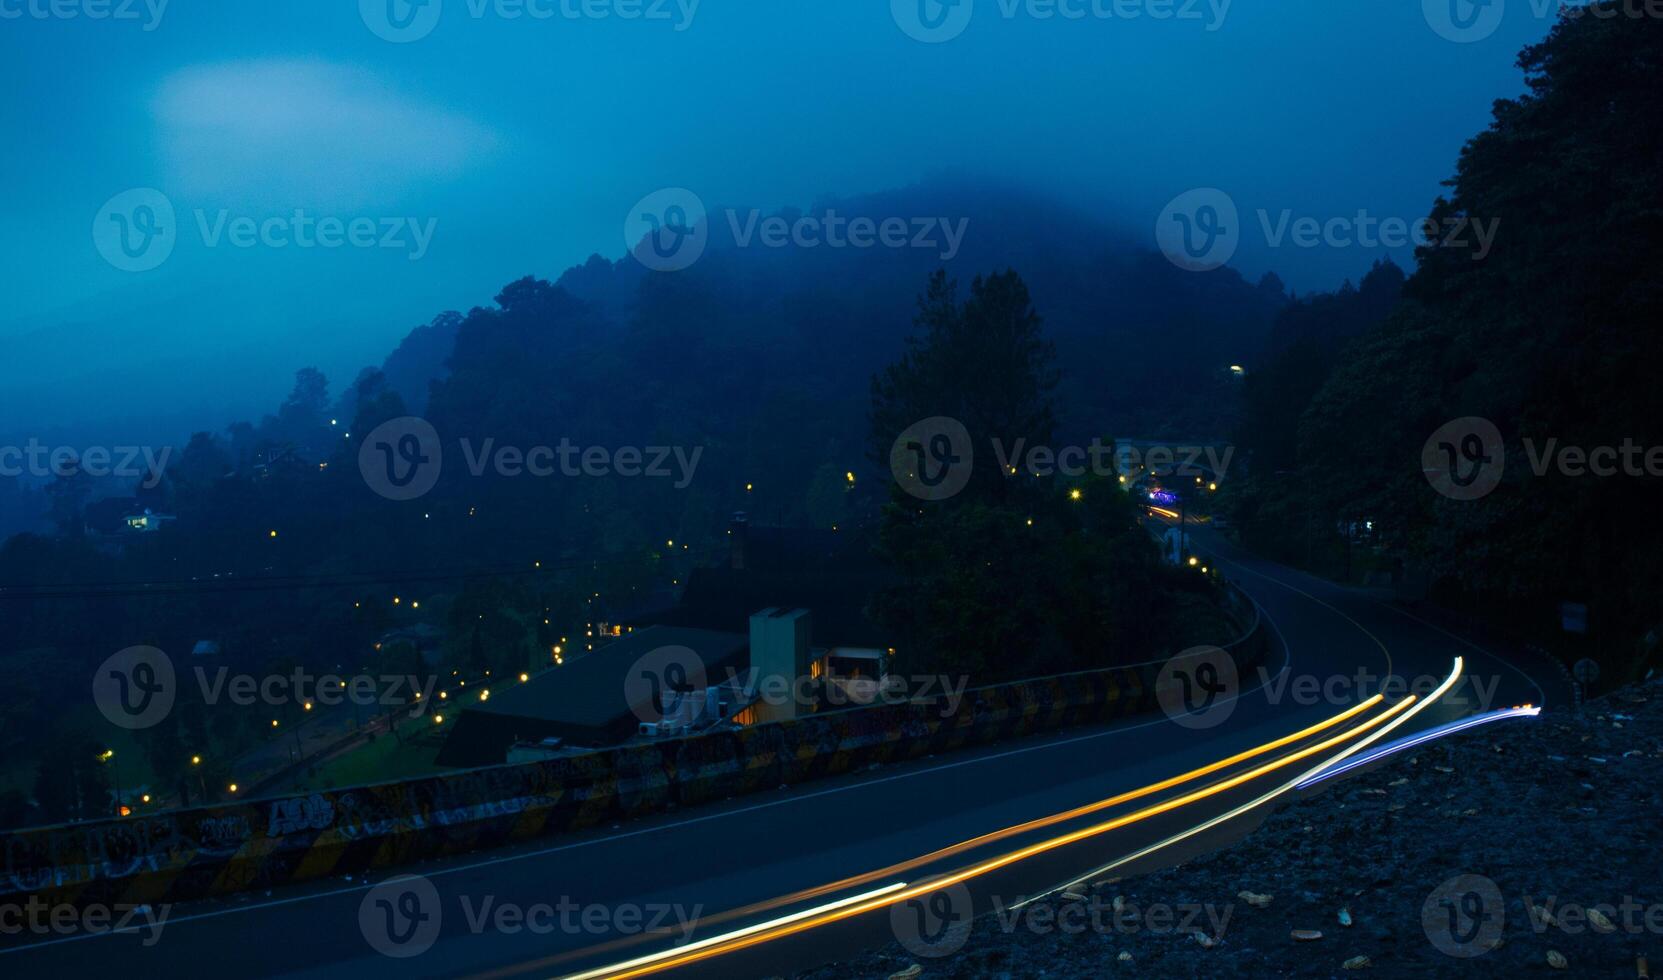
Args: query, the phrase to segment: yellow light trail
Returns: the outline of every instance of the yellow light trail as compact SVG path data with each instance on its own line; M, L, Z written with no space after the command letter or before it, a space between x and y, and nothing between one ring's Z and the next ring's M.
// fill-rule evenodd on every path
M602 977L619 980L682 966L823 926L948 887L1052 850L1169 812L1218 794L1329 749L1391 719L1417 701L1412 694L1378 716L1340 735L1207 787L1137 811L1045 840L979 863L921 885L914 885L880 898L834 910L820 916L789 923L781 921L766 923L755 935L712 937L722 943L691 953L671 949L636 961L629 968L619 964L571 976L567 980L591 980Z
M1128 855L1123 856L1071 881L1080 882L1107 872L1237 817L1297 787L1308 778L1365 749L1410 720L1421 711L1440 700L1459 680L1464 671L1464 659L1456 657L1451 675L1420 704L1401 718L1362 741L1280 787L1254 800L1187 830ZM1068 885L1064 884L1045 891L1015 906L1022 907Z
M1360 704L1298 731L1187 772L1129 791L1066 811L1039 818L974 837L920 856L857 875L709 917L704 924L711 925L869 883L877 879L901 874L982 846L1124 804L1195 780L1303 740L1349 720L1371 709L1383 700L1383 695L1375 694ZM545 960L542 965L549 965L575 957L635 944L648 937L643 934Z
M727 934L688 944L673 952L686 953L735 938L742 937L781 924L786 924L853 904L877 899L905 887L905 882L897 882L879 889L853 896L767 922L761 923ZM599 971L576 975L568 980L597 976L605 972L645 964L660 954L655 954L611 966Z

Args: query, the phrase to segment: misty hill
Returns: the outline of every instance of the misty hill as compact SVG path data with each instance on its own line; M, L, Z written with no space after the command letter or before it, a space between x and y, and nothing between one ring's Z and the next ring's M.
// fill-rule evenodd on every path
M1121 232L1061 204L1008 187L944 179L903 189L818 202L810 209L769 214L711 204L709 247L692 266L675 272L651 272L631 255L614 262L598 255L562 275L552 286L572 299L549 300L494 341L484 335L505 326L501 307L442 317L413 333L384 366L389 384L412 407L427 401L417 379L466 372L475 357L560 401L585 390L606 403L609 420L649 426L666 417L695 421L711 436L754 423L756 405L776 403L848 454L864 439L869 378L900 352L928 274L942 266L965 286L974 276L1012 267L1024 277L1064 366L1061 394L1065 438L1133 433L1180 437L1228 432L1234 417L1234 398L1224 398L1227 366L1256 356L1286 298L1275 279L1253 286L1229 268L1203 274L1184 271ZM769 218L940 219L963 233L959 242L936 230L928 247L767 247L754 229ZM454 333L460 342L446 364L439 359L444 340Z

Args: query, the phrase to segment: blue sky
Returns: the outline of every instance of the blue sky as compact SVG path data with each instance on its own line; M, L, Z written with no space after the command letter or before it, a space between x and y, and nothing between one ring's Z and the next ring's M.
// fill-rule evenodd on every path
M0 220L0 337L28 356L0 360L0 391L25 392L40 411L97 416L110 358L126 359L135 402L211 426L274 404L295 368L316 362L340 385L436 312L486 302L505 281L529 273L552 277L591 254L622 255L622 219L633 202L662 187L691 187L706 201L769 208L906 185L943 168L1019 180L1142 233L1171 198L1194 187L1221 187L1249 214L1422 216L1464 140L1485 125L1492 99L1519 91L1515 52L1548 28L1531 1L1519 0L1482 40L1456 44L1433 29L1441 0L1353 3L1324 0L1200 0L1192 17L1154 17L1189 0L1095 0L1063 0L1083 17L1044 16L1049 0L975 0L960 35L926 44L902 30L910 0L680 0L651 17L658 0L439 0L439 19L421 39L393 44L371 29L389 0L293 0L275 5L213 0L135 0L132 18L92 18L92 11L129 0L66 0L74 18L54 16L46 0L0 0L0 66L7 144L0 166L10 205ZM216 221L291 215L298 208L310 219L405 221L432 234L417 261L409 248L243 248L207 243ZM91 231L105 201L134 187L160 190L177 211L178 245L159 268L124 272L102 258ZM1251 276L1273 268L1298 289L1331 288L1375 257L1363 249L1271 250L1248 233L1233 263ZM237 403L218 382L235 365Z

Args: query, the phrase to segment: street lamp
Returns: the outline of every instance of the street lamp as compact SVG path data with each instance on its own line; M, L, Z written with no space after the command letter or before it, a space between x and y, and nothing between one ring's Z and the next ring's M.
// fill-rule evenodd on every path
M120 812L124 809L122 785L119 764L110 766L114 776L116 795L116 808L119 815L125 816L127 814ZM115 756L113 749L106 749L99 757L100 762L109 764Z

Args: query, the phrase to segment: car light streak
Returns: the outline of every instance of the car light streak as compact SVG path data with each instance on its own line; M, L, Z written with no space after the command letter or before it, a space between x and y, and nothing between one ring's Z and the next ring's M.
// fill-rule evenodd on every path
M1306 728L1187 772L1129 791L1069 810L990 832L926 854L871 871L707 917L700 924L708 927L745 916L816 898L826 894L871 883L881 878L893 877L932 863L1014 836L1047 827L1129 802L1187 783L1303 740L1341 724L1373 708L1383 700L1383 695L1375 694L1363 702ZM550 967L575 958L640 944L652 938L647 934L639 934L541 960L535 966ZM532 965L523 964L513 970L482 974L486 978L520 973Z
M1320 754L1392 719L1417 701L1412 694L1379 715L1350 730L1284 757L1204 788L1125 815L1041 841L917 885L912 885L883 896L789 923L765 923L751 935L733 933L711 938L712 946L695 951L669 950L637 959L632 967L620 964L579 975L585 978L606 977L618 980L682 966L837 922L969 880L1043 853L1160 815L1221 793L1313 755ZM1433 694L1441 696L1448 683ZM1373 737L1395 728L1395 723ZM1297 780L1287 785L1283 792L1297 784Z
M844 906L880 899L884 896L906 887L906 883L898 882L884 887L755 925L720 936L713 937L680 947L672 952L684 954L725 941L768 929L790 924L795 921L832 911ZM648 956L571 976L565 980L589 980L647 963L657 956Z
M1383 700L1383 695L1375 694L1363 702L1318 723L1226 758L1145 786L1072 809L997 830L888 866L711 916L703 920L702 925L709 926L866 884L881 878L893 877L992 843L1127 803L1187 783L1303 740L1341 724L1373 708ZM544 959L539 965L547 967L579 957L638 944L652 938L645 933ZM502 973L486 973L483 977L506 975ZM511 972L521 972L527 967L523 965Z
M1416 734L1393 741L1338 765L1331 764L1299 784L1300 790L1315 785L1401 751L1462 731L1509 718L1538 716L1542 710L1538 707L1527 705L1508 709L1501 709L1449 722Z
M1019 908L1078 882L1101 875L1229 821L1297 788L1303 781L1361 751L1413 718L1416 714L1440 700L1458 682L1464 671L1464 660L1456 657L1451 675L1422 702L1382 729L1328 761L1308 771L1300 777L1262 796L1187 830L1117 859L1061 885L1046 890L1012 907ZM1394 710L1408 706L1415 699L1413 695L1394 706Z

